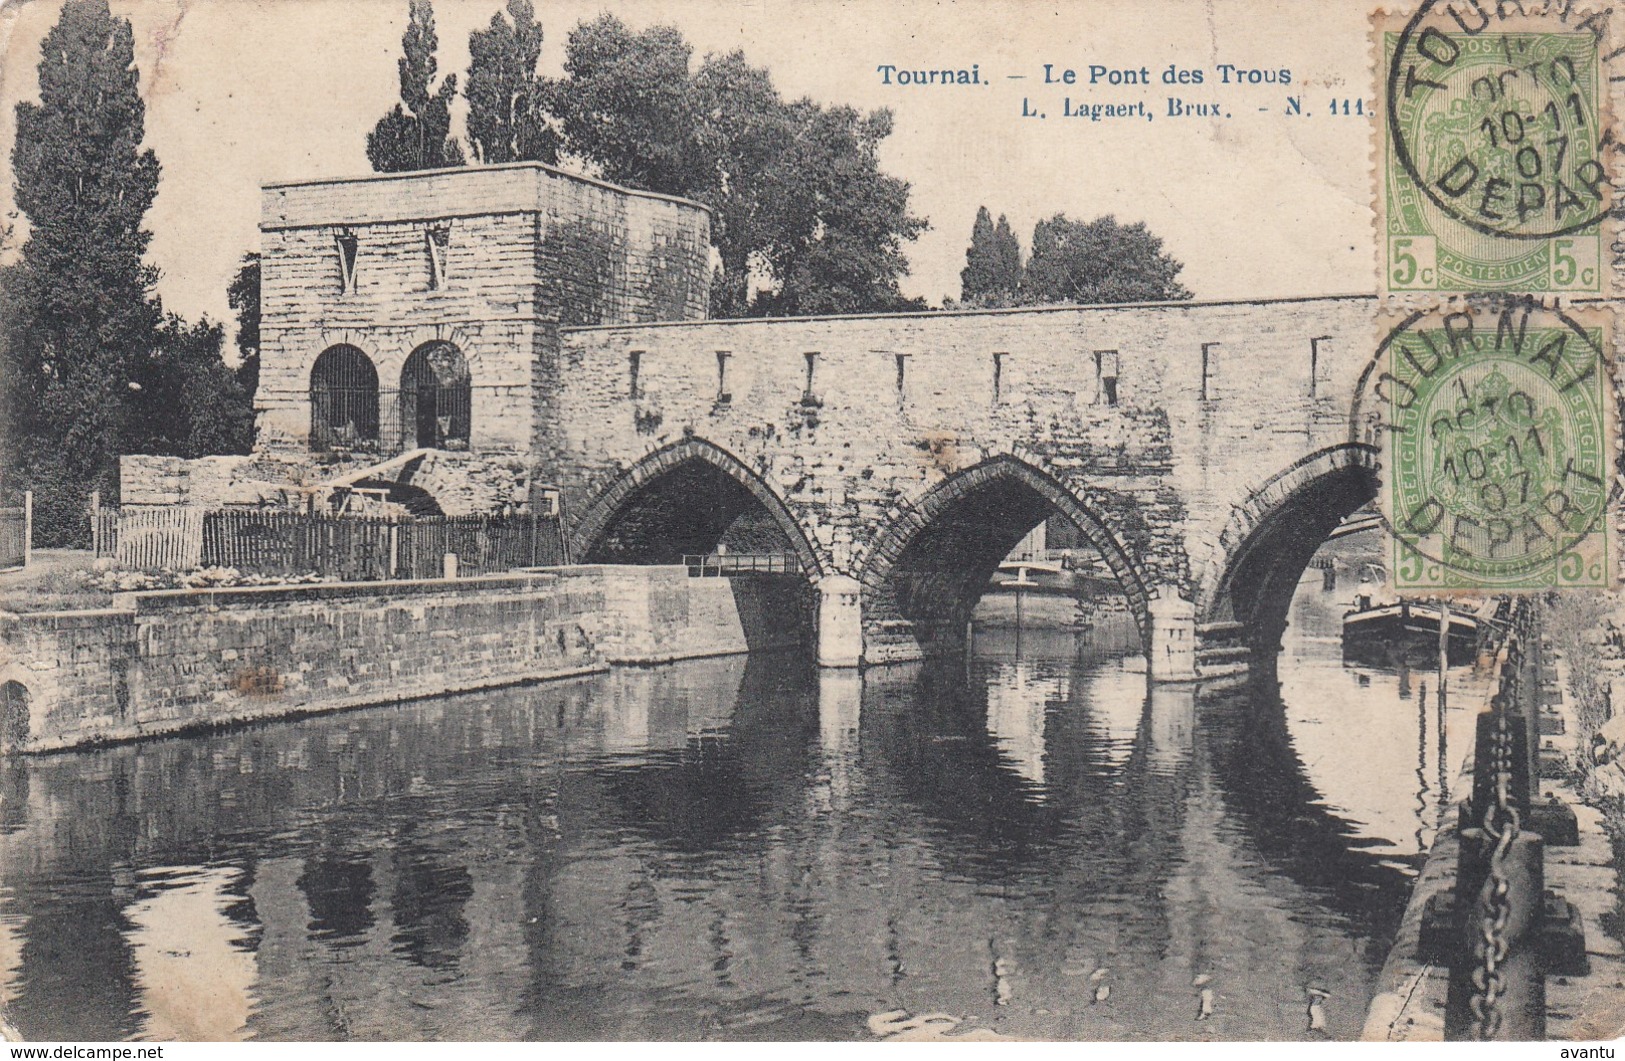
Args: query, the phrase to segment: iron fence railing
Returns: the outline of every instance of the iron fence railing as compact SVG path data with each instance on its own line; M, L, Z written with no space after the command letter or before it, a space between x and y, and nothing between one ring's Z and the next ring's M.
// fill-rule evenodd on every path
M386 389L359 386L313 388L310 393L310 448L316 452L341 452L389 457L414 448L468 449L472 426L472 389L463 386Z
M800 564L796 557L783 554L714 554L700 555L685 554L682 561L691 577L716 577L744 573L792 573L800 570Z
M561 520L549 515L480 515L413 518L333 515L244 509L210 510L174 506L99 510L91 515L98 555L116 556L121 568L186 571L202 567L229 567L245 574L284 575L315 574L347 580L435 578L443 574L446 554L456 554L459 575L479 575L526 567L561 565L567 558Z

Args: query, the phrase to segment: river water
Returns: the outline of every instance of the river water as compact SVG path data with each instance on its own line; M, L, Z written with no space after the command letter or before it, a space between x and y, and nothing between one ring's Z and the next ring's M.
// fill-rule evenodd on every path
M1483 678L1454 671L1442 761L1432 678L1343 665L1336 635L1343 594L1322 594L1317 583L1301 589L1275 682L1217 690L1149 686L1132 662L1053 633L979 630L971 662L831 674L784 654L700 661L106 749L0 761L0 989L8 1017L29 1039L867 1038L912 1016L941 1012L968 1028L1052 1039L1353 1039L1484 692Z

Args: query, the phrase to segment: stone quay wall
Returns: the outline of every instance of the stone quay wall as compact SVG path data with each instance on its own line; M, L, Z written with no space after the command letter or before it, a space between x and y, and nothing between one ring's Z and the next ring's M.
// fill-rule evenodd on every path
M681 567L580 566L474 579L151 592L125 595L107 610L12 615L0 613L0 682L20 682L28 692L27 734L5 734L16 751L40 751L424 697L643 664L795 646L808 627L783 617L808 614L806 583L794 578L691 579Z

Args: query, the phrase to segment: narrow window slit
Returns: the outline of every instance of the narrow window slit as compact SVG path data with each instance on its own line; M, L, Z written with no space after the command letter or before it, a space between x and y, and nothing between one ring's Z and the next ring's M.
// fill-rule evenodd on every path
M348 294L355 292L356 269L359 241L355 233L346 227L337 232L335 238L339 253L341 272L341 289L343 293Z

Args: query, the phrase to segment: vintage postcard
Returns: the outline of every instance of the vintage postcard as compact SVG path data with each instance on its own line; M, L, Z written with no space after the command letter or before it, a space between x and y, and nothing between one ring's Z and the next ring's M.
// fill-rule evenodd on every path
M145 1058L171 1043L533 1041L1555 1042L1594 1058L1625 1030L1625 570L1620 563L1625 14L1614 0L1147 1L897 0L13 0L0 7L0 1037L86 1056Z

